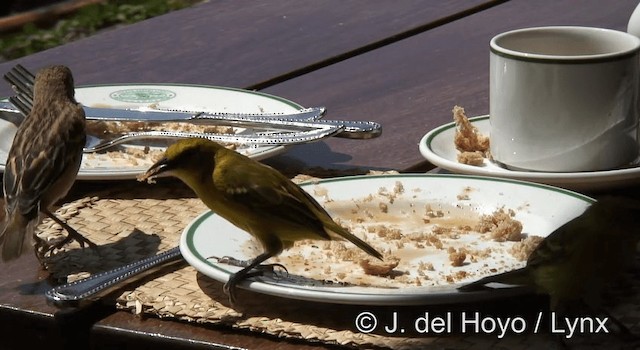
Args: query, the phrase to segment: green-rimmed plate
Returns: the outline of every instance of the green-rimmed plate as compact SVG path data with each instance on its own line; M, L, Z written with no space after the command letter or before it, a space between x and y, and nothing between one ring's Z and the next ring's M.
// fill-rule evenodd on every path
M486 158L481 166L474 166L460 163L456 160L458 152L454 146L455 123L451 122L436 128L424 135L419 144L419 151L429 162L445 170L460 174L479 175L508 178L543 183L579 191L596 191L628 186L640 183L640 167L637 161L625 168L597 171L579 172L541 172L512 170L503 167ZM469 121L483 134L489 136L491 131L490 119L488 115L469 118Z
M246 90L224 87L171 84L125 84L123 85L103 85L79 87L76 90L76 99L84 105L92 107L134 108L145 107L194 111L251 113L270 112L292 112L301 108L299 104L277 96ZM151 146L145 149L145 145L129 145L116 152L84 154L82 164L78 174L78 179L87 180L106 180L134 178L153 164L152 155L165 151L163 146ZM14 124L0 119L0 171L4 171L7 156L17 128ZM240 145L237 151L257 160L274 156L285 151L285 146L270 146ZM246 128L238 132L252 132Z
M281 262L289 272L253 278L240 284L241 288L282 297L323 302L370 305L414 305L479 300L507 294L526 293L522 288L509 287L490 292L483 291L467 293L458 292L456 288L460 285L494 273L524 266L526 257L516 257L517 242L499 242L465 227L473 227L482 215L490 215L497 211L513 212L513 219L522 223L524 235L545 237L558 227L581 214L594 200L574 192L544 185L514 180L472 176L423 174L419 175L389 175L344 177L303 184L303 188L313 196L343 225L378 249L401 259L391 278L365 275L358 263L343 260L344 252L357 250L350 242L331 243L312 241L296 246L270 262ZM230 256L240 259L252 259L261 252L261 247L249 234L235 227L213 212L205 212L193 221L182 233L180 248L185 259L201 273L223 283L240 268L219 263L214 257ZM459 250L466 246L467 257L461 266L452 266L449 247Z

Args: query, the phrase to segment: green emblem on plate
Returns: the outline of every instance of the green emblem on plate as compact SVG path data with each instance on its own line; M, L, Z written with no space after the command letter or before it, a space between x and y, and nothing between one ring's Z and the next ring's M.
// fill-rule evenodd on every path
M113 99L122 102L145 103L152 103L164 101L174 98L177 94L175 92L168 90L160 89L136 88L134 89L130 89L120 90L112 92L109 96Z

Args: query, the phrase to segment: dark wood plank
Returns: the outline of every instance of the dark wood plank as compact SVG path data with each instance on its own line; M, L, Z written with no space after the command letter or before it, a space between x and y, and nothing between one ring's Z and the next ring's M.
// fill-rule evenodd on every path
M328 118L341 119L368 119L383 123L383 135L377 139L363 142L334 138L324 142L294 147L286 154L272 160L272 164L305 167L343 168L348 167L408 169L425 162L416 145L423 135L431 129L452 120L450 111L455 104L462 105L470 116L487 114L489 110L488 90L489 42L494 35L508 30L525 27L551 25L577 25L594 26L625 30L629 17L637 4L636 0L622 0L605 4L597 0L581 1L579 5L571 1L542 0L538 1L514 0L374 51L279 84L264 90L293 100L305 105L323 105L328 107Z
M183 350L216 349L261 349L288 350L335 349L334 345L310 344L299 341L285 340L253 333L235 331L229 328L219 327L210 327L152 318L141 319L126 312L120 311L97 323L92 329L90 341L91 349L97 350L108 349L179 349Z
M1 264L0 273L0 329L1 349L15 349L38 348L46 343L48 349L57 349L84 348L84 344L88 344L90 328L96 321L103 318L114 310L97 304L85 309L74 311L61 310L47 304L42 294L54 285L47 279L48 274L40 266L36 259L34 254L25 254L17 260Z
M239 2L213 0L193 7L147 20L137 24L103 32L92 37L0 65L2 75L18 62L33 69L53 63L70 65L78 84L122 83L129 82L206 84L239 87L249 87L282 77L309 66L335 58L362 47L400 36L404 33L465 13L485 4L499 2L495 0L456 0L440 2L426 2L418 0L403 1L401 5L385 0L341 2L328 0L300 2L295 0L284 0ZM7 96L12 92L5 84L0 84L0 96Z

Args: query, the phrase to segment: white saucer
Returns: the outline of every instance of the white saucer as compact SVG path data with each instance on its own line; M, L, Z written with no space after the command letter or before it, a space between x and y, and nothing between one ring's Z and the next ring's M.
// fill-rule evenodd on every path
M640 167L636 166L628 168L602 171L584 172L533 172L509 170L498 165L487 159L482 166L473 166L457 162L457 151L454 145L455 123L451 122L436 128L427 133L421 140L419 144L419 149L422 155L433 164L441 168L455 173L480 175L509 178L543 183L579 191L596 191L633 185L640 183ZM491 128L488 114L468 119L483 135L490 135Z

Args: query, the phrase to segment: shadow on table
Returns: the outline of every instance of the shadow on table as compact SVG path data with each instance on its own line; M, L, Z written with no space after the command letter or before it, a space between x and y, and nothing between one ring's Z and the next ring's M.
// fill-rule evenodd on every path
M48 283L40 282L20 286L21 294L41 294L52 285L56 285L67 282L69 277L73 279L81 278L128 264L153 255L157 254L161 240L157 234L148 234L135 228L131 233L111 243L100 245L95 249L87 248L77 248L57 252L52 256L45 259L46 268L50 273Z
M518 316L533 322L540 311L548 310L548 300L547 296L531 295L522 295L478 302L426 305L399 305L389 306L340 304L308 301L272 296L237 288L237 304L235 310L242 313L241 319L232 321L238 323L259 319L259 324L253 325L254 330L274 334L284 324L289 322L297 327L313 326L333 330L346 330L356 333L361 333L356 324L364 314L374 315L377 325L370 333L383 336L400 337L425 337L461 334L461 316L474 317L476 313L482 318L505 318ZM223 284L198 273L198 284L207 296L229 308L228 298L222 291ZM436 332L439 321L451 326L443 332ZM341 286L336 286L337 293ZM424 327L431 328L428 332Z

